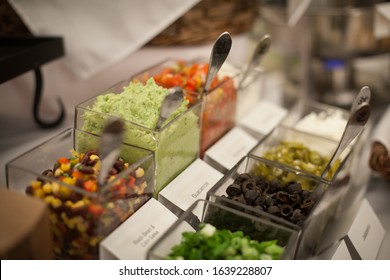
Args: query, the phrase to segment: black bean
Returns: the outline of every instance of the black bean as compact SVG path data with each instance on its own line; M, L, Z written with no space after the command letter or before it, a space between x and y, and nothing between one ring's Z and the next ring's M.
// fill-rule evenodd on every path
M87 166L93 166L99 161L97 159L91 160L89 159L86 163Z
M26 187L25 193L29 195L33 195L33 187L30 185Z
M49 169L46 170L41 173L41 174L48 177L54 177L53 170Z
M118 172L115 168L111 168L108 174L112 176L118 174Z
M124 162L120 160L116 161L114 164L114 168L119 172L123 170L124 168Z
M94 169L90 167L86 166L81 166L80 171L81 172L85 174L94 174Z
M84 186L84 180L81 178L77 178L75 182L75 186L80 187L78 188L83 188Z

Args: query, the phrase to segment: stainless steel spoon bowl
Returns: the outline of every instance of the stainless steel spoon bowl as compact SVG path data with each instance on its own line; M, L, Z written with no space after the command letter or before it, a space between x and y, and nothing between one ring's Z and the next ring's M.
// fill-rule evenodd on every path
M245 71L240 81L239 85L239 89L243 87L244 82L247 78L249 74L250 73L254 70L256 66L260 65L261 61L265 54L269 51L271 44L271 36L267 34L261 38L256 47L251 58Z
M357 136L361 133L369 119L371 110L369 104L365 102L354 107L351 113L342 136L336 149L330 161L324 170L323 175L327 175L327 174L332 167L335 162L339 159L339 157Z
M156 129L160 129L164 123L171 115L180 105L184 98L183 91L181 87L173 87L169 89L167 94L160 108L160 111L159 118L156 125Z
M210 88L212 82L225 61L230 51L232 44L232 40L230 35L228 32L224 32L215 40L210 57L209 62L209 66L204 88L202 93L201 98L207 93Z

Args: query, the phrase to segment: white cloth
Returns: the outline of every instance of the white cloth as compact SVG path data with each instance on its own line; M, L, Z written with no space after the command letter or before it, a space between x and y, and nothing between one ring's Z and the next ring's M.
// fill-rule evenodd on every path
M162 1L156 0L115 0L111 1L103 0L8 0L34 35L47 36L60 36L64 38L65 52L64 62L79 78L86 79L126 57L128 55L137 50L181 16L200 0L166 0Z

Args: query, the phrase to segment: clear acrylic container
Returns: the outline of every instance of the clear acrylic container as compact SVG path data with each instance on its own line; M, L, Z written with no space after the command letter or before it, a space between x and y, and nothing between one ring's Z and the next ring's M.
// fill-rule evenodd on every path
M237 76L238 84L237 105L236 120L238 121L251 111L261 100L265 98L264 85L265 71L260 68L256 68L251 71L247 76L243 82L242 81L243 75L246 68L236 66L237 70L240 74Z
M99 137L79 130L67 129L7 163L6 168L7 184L8 188L42 199L48 204L53 242L53 249L55 257L59 259L98 259L99 242L135 212L152 197L154 186L154 158L151 152L134 146L123 144L121 148L121 154L134 153L134 161L129 162L117 161L110 172L109 178L103 186L99 186L96 182L100 161L97 157L99 145ZM90 139L90 146L78 147L76 138L81 136Z
M349 112L341 108L317 102L313 101L309 101L305 102L298 102L292 107L287 116L281 123L281 126L291 127L297 130L309 133L333 140L334 141L339 141L341 137L348 120Z
M293 129L319 136L338 143L341 138L349 117L350 112L338 107L313 101L299 102L290 110L288 115L280 125L293 128ZM335 185L348 185L346 192L344 201L342 202L340 210L341 212L348 208L356 202L362 199L370 176L366 168L368 160L366 151L369 144L369 136L372 129L372 121L369 120L366 125L363 131L350 145L349 151L346 151L343 167L334 179L339 182Z
M201 136L200 141L200 150L199 157L203 158L205 151L215 143L235 125L235 121L237 104L237 78L239 74L239 70L233 67L228 71L226 65L224 65L211 85L210 89L203 99ZM182 87L187 98L191 104L195 104L199 102L204 87L206 72L207 74L208 63L206 59L199 59L192 61L187 61L176 59L167 59L133 76L132 79L144 82L153 77L157 84L167 88L178 86Z
M249 212L245 213L237 210L229 204L237 204L233 201L228 201L225 205L205 200L196 200L179 218L154 244L149 250L147 257L149 259L167 259L172 247L181 242L183 232L193 232L198 231L201 223L206 223L210 224L219 230L229 230L233 232L241 231L251 239L261 242L266 241L277 240L277 244L285 249L280 259L293 259L295 255L299 232L291 228L285 227L279 224L276 224L269 220L254 216ZM198 217L196 213L203 213Z
M162 189L187 167L198 157L199 149L201 103L196 103L177 116L159 129L151 129L142 124L126 120L126 116L119 116L124 120L126 127L126 131L124 137L124 142L153 152L155 160L155 185L154 196L157 197L158 193ZM88 100L83 102L76 107L75 127L81 130L89 132L97 135L101 134L105 121L112 116L118 116L115 110L103 113L93 109L93 106L98 99L103 98L110 93L116 95L122 93L125 87L129 85L130 79L121 82L102 93ZM128 160L132 160L132 154L123 154L124 159ZM80 138L79 145L88 145L88 141ZM129 107L129 115L131 109Z
M349 166L350 164L349 160L353 146L347 147L338 160L329 171L324 173L325 169L338 145L338 141L333 140L307 132L301 131L291 127L287 127L280 125L274 129L255 146L249 153L251 155L276 161L282 164L294 169L298 172L302 172L309 173L318 178L325 181L329 184L337 179L340 180L348 175Z
M231 201L237 202L241 206L234 208L242 212L250 211L255 216L259 216L291 229L299 229L300 234L296 256L297 259L305 259L314 256L323 239L326 228L331 223L338 206L342 198L340 191L330 187L326 181L309 173L292 168L263 158L247 155L238 162L207 194L207 200L222 204Z

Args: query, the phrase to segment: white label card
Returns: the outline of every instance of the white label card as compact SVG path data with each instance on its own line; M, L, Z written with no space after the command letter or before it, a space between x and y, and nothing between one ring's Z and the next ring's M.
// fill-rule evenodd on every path
M205 199L208 192L223 175L223 174L212 167L201 159L197 159L170 183L159 193L159 199L163 204L165 199L182 211L187 210L197 199ZM167 205L168 209L171 205ZM200 216L201 213L196 213Z
M340 243L337 247L337 248L333 255L331 259L334 260L352 260L352 258L350 254L347 246L343 238Z
M378 253L385 234L385 230L379 220L368 201L364 199L348 232L347 237L352 244L354 248L359 255L361 259L366 260L371 260L376 259Z
M159 202L156 199L152 198L136 212L101 242L100 247L100 259L143 260L147 257L147 252L149 249L156 241L177 219L175 215Z
M265 101L261 101L247 114L239 121L239 125L246 127L260 134L265 135L269 133L274 127L276 127L287 114L288 111L284 108L279 106L273 102Z
M257 144L257 140L242 129L238 127L236 127L231 130L215 144L211 148L206 151L205 156L205 161L208 162L208 159L216 163L224 168L224 169L229 170L243 157ZM214 167L219 170L221 168Z

